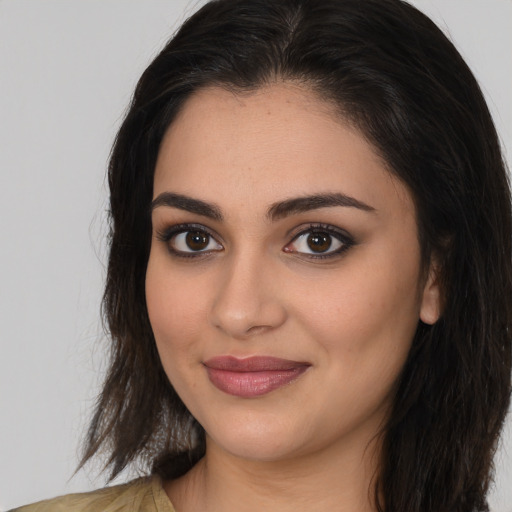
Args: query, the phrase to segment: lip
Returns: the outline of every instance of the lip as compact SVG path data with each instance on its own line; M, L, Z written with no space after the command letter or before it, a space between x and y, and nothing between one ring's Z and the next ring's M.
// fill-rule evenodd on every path
M209 359L203 363L207 371L209 379L214 386L227 394L239 397L248 398L261 396L291 383L297 379L310 367L310 363L289 360L266 356L255 356L241 359L231 356L220 356Z

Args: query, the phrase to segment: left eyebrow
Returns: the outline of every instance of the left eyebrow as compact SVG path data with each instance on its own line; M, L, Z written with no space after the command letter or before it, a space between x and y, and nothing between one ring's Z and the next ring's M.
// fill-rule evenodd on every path
M376 209L365 203L350 196L340 193L333 193L329 194L320 194L301 197L293 198L275 203L267 210L267 217L273 221L278 220L293 214L301 213L322 208L338 206L356 208L366 212L376 212Z

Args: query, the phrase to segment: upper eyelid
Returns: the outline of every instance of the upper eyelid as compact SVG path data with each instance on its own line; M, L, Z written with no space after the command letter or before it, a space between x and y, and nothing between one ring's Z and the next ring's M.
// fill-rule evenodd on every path
M302 223L286 231L285 238L290 236L295 237L310 230L316 231L323 230L335 233L343 234L350 238L351 235L347 230L329 223L313 222ZM197 222L184 222L182 223L170 224L159 231L168 231L175 230L176 232L183 231L188 231L194 229L201 231L204 231L212 236L222 238L217 231L204 224ZM159 230L154 228L155 232Z
M178 223L180 224L171 225L167 226L162 229L154 229L157 235L167 234L167 235L171 234L173 236L182 233L190 231L201 231L214 238L220 243L222 239L218 233L210 228L202 224L198 223Z
M287 231L286 236L291 237L291 241L295 240L300 236L311 231L315 231L319 232L323 230L325 232L335 235L337 234L344 237L349 239L353 239L353 236L349 232L344 229L330 224L320 223L309 223L304 225L300 225Z
M344 243L355 243L354 237L344 229L334 225L325 223L318 223L313 222L309 223L301 224L290 229L285 234L285 238L289 239L285 245L292 243L301 236L310 232L319 232L323 231L328 233L333 236L337 235L342 238ZM182 223L171 225L160 230L156 229L155 231L158 238L163 241L169 240L171 237L184 232L196 230L202 231L216 240L220 245L225 246L226 240L221 236L216 231L201 223L192 222L190 223Z

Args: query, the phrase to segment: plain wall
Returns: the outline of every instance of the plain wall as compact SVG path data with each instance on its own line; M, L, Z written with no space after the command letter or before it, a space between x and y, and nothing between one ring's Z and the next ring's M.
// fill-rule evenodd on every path
M104 485L104 477L94 478L94 468L70 479L77 464L80 439L84 432L105 365L106 343L102 335L99 312L105 268L106 200L105 172L109 149L139 75L178 25L202 2L171 0L0 0L0 346L0 510L65 493L92 489ZM509 160L512 149L512 0L417 0L412 3L434 18L450 35L478 77L489 102ZM510 420L497 459L497 484L490 498L494 512L512 512L512 428Z

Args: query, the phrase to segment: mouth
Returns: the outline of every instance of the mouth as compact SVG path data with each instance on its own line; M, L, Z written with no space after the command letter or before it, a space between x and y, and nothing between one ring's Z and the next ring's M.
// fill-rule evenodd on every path
M250 398L264 395L291 383L300 377L311 365L310 363L288 360L265 356L257 356L241 359L230 356L219 356L208 360L203 363L206 369L210 382L217 388L227 394L239 397Z

